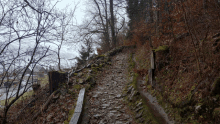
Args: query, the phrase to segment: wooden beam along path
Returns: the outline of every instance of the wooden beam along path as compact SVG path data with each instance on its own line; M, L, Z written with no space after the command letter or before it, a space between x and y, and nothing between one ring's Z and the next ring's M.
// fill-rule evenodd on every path
M84 88L80 90L79 95L77 101L77 105L76 105L74 113L69 123L70 124L78 124L79 122L82 111L84 98L85 90L85 88Z

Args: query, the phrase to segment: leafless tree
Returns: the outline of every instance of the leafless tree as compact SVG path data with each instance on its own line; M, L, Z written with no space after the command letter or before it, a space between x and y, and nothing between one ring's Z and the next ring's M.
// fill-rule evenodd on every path
M74 14L77 6L76 4L74 8L73 6L73 10L68 11L68 6L61 12L57 12L56 15L56 22L57 24L55 26L54 31L52 35L55 38L51 43L55 44L57 47L57 51L54 52L57 54L58 62L58 68L61 72L61 57L60 53L62 46L72 39L73 39L74 34L73 30L74 26L73 24ZM55 39L55 43L54 41Z
M91 35L89 36L96 34L102 42L101 48L105 50L103 51L107 51L116 46L117 35L124 25L125 19L123 15L121 13L122 11L118 9L123 9L122 5L126 3L125 1L114 1L114 2L110 0L109 1L105 0L94 0L92 1L91 2L91 6L90 10L88 10L89 15L91 15L90 19L84 25L82 29L86 30L86 31L82 33L87 36L87 35Z
M7 123L7 115L8 111L13 104L26 92L31 88L34 81L30 82L30 74L25 82L24 78L27 71L32 65L31 72L32 75L34 69L37 64L40 64L41 60L48 56L49 46L45 45L49 40L48 36L53 30L57 18L54 14L54 6L51 6L50 0L18 0L14 1L8 0L0 0L0 7L3 9L0 9L1 14L0 19L0 38L2 42L0 42L0 55L1 61L4 61L5 70L6 70L1 79L0 85L1 89L5 84L9 84L5 88L6 94L6 98L4 107L3 118L2 123ZM13 71L18 65L23 66L17 71ZM17 81L17 85L14 88L13 84ZM29 48L28 52L25 48Z

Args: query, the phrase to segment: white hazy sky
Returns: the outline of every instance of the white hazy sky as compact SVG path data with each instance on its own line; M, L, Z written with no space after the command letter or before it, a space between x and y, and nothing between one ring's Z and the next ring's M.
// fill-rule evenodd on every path
M76 24L77 25L83 24L82 23L82 22L85 16L85 12L86 8L85 3L87 0L59 0L61 1L57 3L56 8L59 8L60 10L65 9L68 5L68 9L74 9L74 8L77 4L76 12L75 10L74 16ZM69 61L68 59L71 59L79 55L78 52L78 48L81 46L78 44L77 44L70 46L65 46L67 45L62 46L61 54L61 58L66 58L61 61L61 65L65 66L70 67L73 65L73 61ZM56 0L53 1L56 2Z
M79 25L82 24L85 19L87 15L86 14L86 9L88 9L88 4L89 0L59 0L59 1L56 6L56 8L59 8L59 10L65 9L67 5L68 7L69 5L68 9L73 9L77 4L77 6L76 10L74 14L75 20L76 21L75 25ZM80 43L77 44L63 45L61 51L61 65L64 67L69 67L67 68L74 66L74 62L76 61L69 61L69 59L72 59L79 55L78 50L80 49L81 45ZM57 47L52 45L51 46L50 48L56 51L57 49ZM51 59L57 60L57 56L55 55L56 56L51 56L50 55ZM52 1L53 3L51 4L56 4L54 3L58 0L54 0ZM24 47L25 49L25 47L27 48L29 47L26 43ZM49 63L49 64L56 65L58 64L53 63ZM75 40L74 38L73 40Z
M77 24L81 24L83 19L85 15L85 11L86 9L85 2L88 0L59 0L61 1L57 3L56 7L60 9L60 10L65 9L66 6L69 6L69 8L74 8L77 4L77 8L75 13L75 17L77 21Z

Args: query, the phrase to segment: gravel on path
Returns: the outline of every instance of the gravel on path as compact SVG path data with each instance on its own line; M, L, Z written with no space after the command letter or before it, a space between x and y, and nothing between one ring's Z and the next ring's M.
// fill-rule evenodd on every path
M87 98L89 106L86 113L88 114L87 117L88 121L87 122L83 121L83 123L96 124L135 124L135 123L132 116L128 111L129 108L125 105L122 95L123 90L126 86L127 85L126 74L126 69L128 66L127 60L128 54L126 54L122 52L112 58L112 65L107 69L103 70L101 76L98 77L96 83L97 83L95 87L86 95L90 96Z

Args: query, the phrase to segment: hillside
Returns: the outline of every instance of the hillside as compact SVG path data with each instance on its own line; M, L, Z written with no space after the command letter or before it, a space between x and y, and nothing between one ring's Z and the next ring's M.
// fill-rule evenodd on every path
M47 4L36 2L36 6L31 6L27 0L18 7L17 14L9 14L17 9L11 7L10 2L6 2L6 12L2 19L7 28L3 30L2 37L3 41L1 45L1 64L4 73L0 74L1 80L1 93L4 94L5 100L0 101L0 123L37 123L75 124L79 122L85 124L162 124L216 124L220 123L220 24L220 0L199 0L195 1L189 0L151 0L101 1L93 0L91 5L92 9L88 7L91 18L91 21L86 19L84 25L78 26L77 40L74 41L73 37L68 38L64 35L70 36L76 36L71 33L74 28L71 22L72 16L67 13L61 15L69 18L66 25L62 20L59 27L58 23L59 17L57 13L46 12L49 0ZM68 54L69 60L73 61L77 60L77 67L73 63L63 70L65 64L60 60L64 58L60 54L63 44L68 45L73 49L80 46L71 46L68 42L79 42L79 40L83 42L79 51L80 56L76 57ZM43 74L44 78L33 79L34 66L41 64L51 68L48 74ZM23 47L28 39L32 39L37 44L23 51ZM15 70L21 59L26 63L21 74ZM47 44L56 44L58 51L52 51ZM39 12L37 8L41 5L45 9L45 13ZM59 71L55 71L50 65L55 62ZM11 50L15 42L18 42L18 48ZM54 29L64 29L68 27L68 30L54 32ZM30 33L30 29L31 25L36 28L32 30L37 33ZM56 62L49 59L56 54ZM28 69L30 73L28 77L24 76ZM29 15L37 15L33 19ZM100 46L94 50L95 44ZM9 19L15 19L11 24ZM43 25L38 22L48 22ZM50 38L51 32L55 35ZM27 12L25 7L30 7ZM122 9L126 14L121 14ZM28 89L34 90L28 93ZM27 19L30 24L26 25ZM20 36L22 31L25 35ZM17 27L13 28L16 22ZM21 16L25 12L27 15ZM12 32L7 34L7 30ZM12 35L17 33L17 37ZM10 69L13 65L15 69ZM16 1L12 4L17 5ZM126 21L127 16L130 20ZM23 21L21 24L19 20Z
M169 67L175 66L168 56L172 53L169 46L161 46L153 50L155 69L153 73L147 70L152 70L152 55L150 49L143 49L140 47L126 47L128 46L118 48L106 53L106 54L95 57L88 65L78 70L71 70L75 73L70 73L69 82L64 82L64 85L59 85L58 93L57 95L48 96L49 86L47 85L30 98L15 105L13 111L8 112L12 114L15 113L19 113L9 117L10 123L15 121L23 123L52 123L68 123L73 115L79 90L84 87L86 88L85 104L83 109L82 118L82 123L130 123L134 124L139 123L211 123L218 123L219 99L218 93L219 83L219 78L214 78L214 76L204 76L200 78L201 82L197 84L198 79L195 79L194 83L189 82L190 76L195 76L187 73L186 69L179 69L177 73L172 71ZM213 82L210 91L205 95L203 91L208 88L200 85L207 85L207 81L212 79ZM43 104L43 107L50 97L52 98L47 107L43 109L39 115L36 114ZM169 84L170 80L172 80L172 84ZM205 81L201 80L205 77Z

